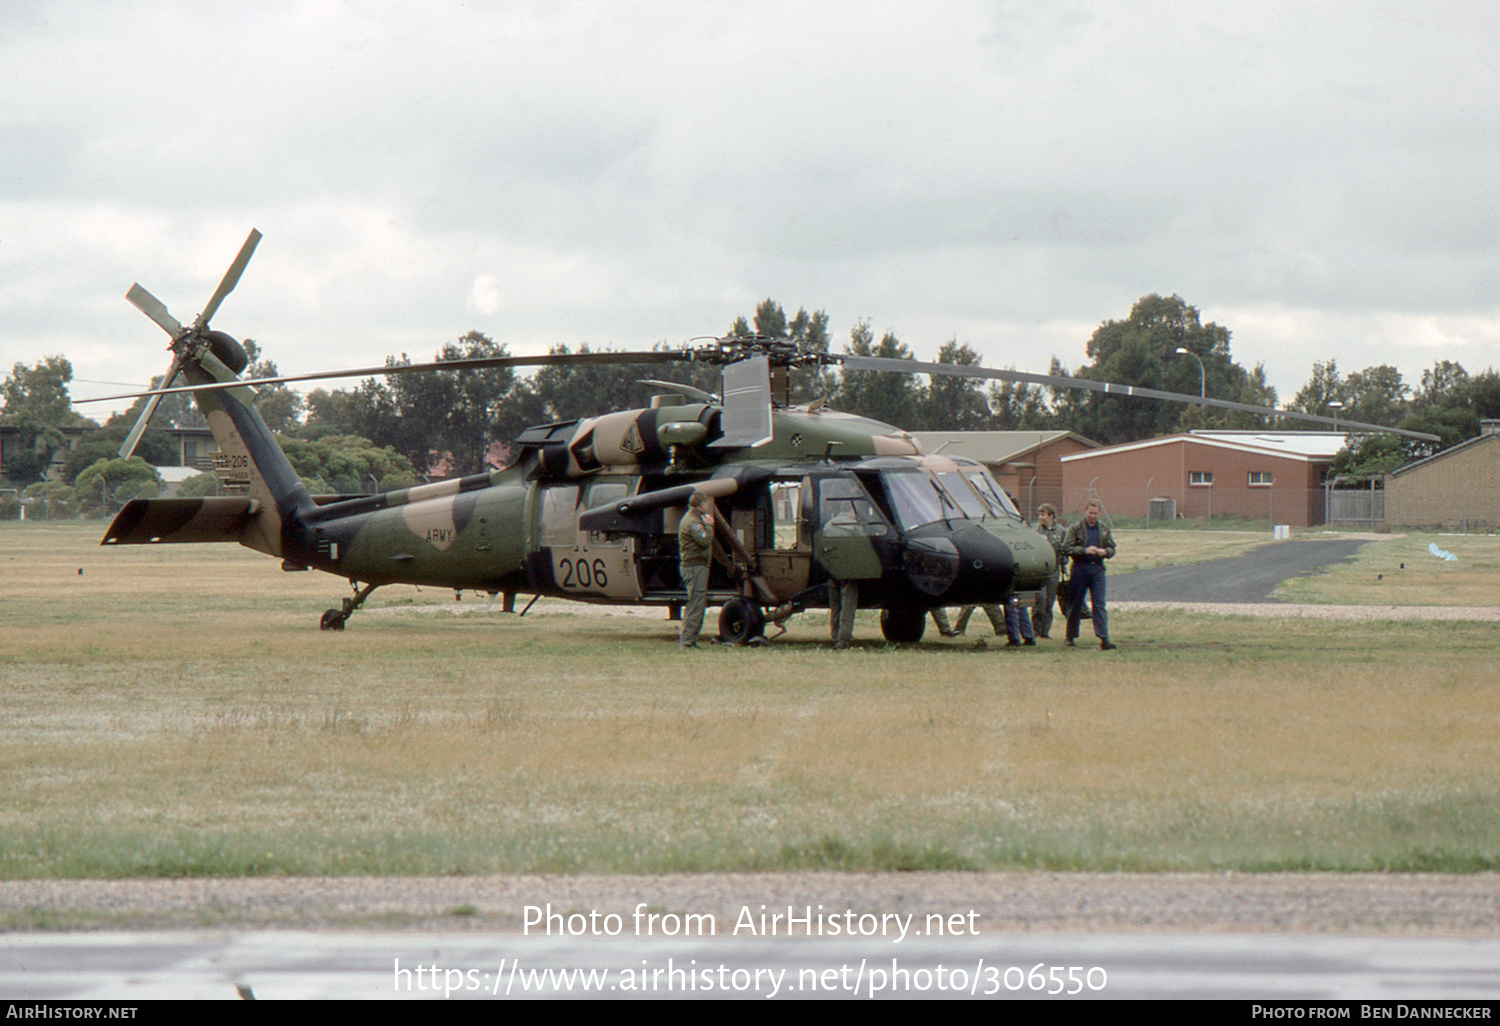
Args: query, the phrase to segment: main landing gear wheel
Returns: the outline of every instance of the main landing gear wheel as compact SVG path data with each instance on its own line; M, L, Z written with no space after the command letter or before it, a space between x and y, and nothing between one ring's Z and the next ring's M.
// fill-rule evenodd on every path
M927 615L924 610L901 609L883 609L881 615L881 627L883 635L888 642L895 644L913 644L920 641L924 633Z
M728 602L722 607L719 619L719 634L723 643L736 645L751 644L764 633L765 621L758 605L742 597L736 597Z
M330 608L323 613L320 622L320 630L335 630L340 631L344 629L347 616L340 610Z

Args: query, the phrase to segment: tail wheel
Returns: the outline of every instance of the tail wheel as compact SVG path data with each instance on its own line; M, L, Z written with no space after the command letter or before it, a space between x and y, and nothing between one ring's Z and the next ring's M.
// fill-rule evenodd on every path
M742 645L764 634L765 620L758 605L741 596L732 599L722 607L719 619L719 632L721 640L727 644Z
M332 630L340 631L344 629L347 618L342 610L330 608L323 613L320 622L320 629L325 631Z
M883 635L888 642L895 644L912 644L920 641L924 633L927 615L925 610L901 609L883 609L881 615L881 627Z

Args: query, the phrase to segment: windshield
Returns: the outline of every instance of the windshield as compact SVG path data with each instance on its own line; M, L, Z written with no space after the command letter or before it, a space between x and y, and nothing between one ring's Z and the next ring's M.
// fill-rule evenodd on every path
M974 487L977 492L996 508L997 513L1003 512L1019 519L1020 514L1005 492L999 488L991 477L982 470L973 470L965 473L966 477Z
M945 518L965 516L959 508L939 487L936 481L922 470L887 472L881 475L890 498L892 509L903 529L910 529Z
M967 518L978 519L1000 515L1000 510L989 505L982 493L977 494L966 481L964 475L955 471L938 473L937 477L947 492L957 503Z

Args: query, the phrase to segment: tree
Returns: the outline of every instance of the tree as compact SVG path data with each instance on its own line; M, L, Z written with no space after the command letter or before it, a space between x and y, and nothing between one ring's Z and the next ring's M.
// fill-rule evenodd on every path
M1343 393L1345 405L1340 414L1354 420L1386 426L1395 426L1407 412L1407 397L1409 390L1398 369L1389 365L1379 365L1349 374L1344 383Z
M846 371L841 376L834 404L841 410L897 426L906 426L912 422L919 396L913 375L878 371ZM851 355L907 360L913 359L911 351L893 332L886 332L878 345L873 343L873 335L868 321L861 320L852 328L845 352Z
M425 472L432 465L443 464L445 471L458 475L482 472L492 443L511 439L516 430L510 404L515 384L515 373L508 367L396 374L383 381L366 379L340 403L319 400L329 410L338 410L346 420L344 428L381 446L390 446ZM504 346L473 330L454 343L447 343L435 357L436 361L493 358L509 356ZM412 362L405 354L385 360L389 368Z
M132 498L151 498L158 493L161 483L155 468L138 456L133 456L128 459L101 459L78 475L74 485L74 496L81 511L89 515L96 515L119 508Z
M355 436L329 435L314 440L283 436L281 446L293 468L314 493L357 494L412 486L418 482L417 470L407 458L390 447L377 447L367 439Z
M74 482L80 473L101 459L106 460L115 458L132 422L122 415L116 415L109 420L103 428L85 433L70 450L62 467L61 476L64 481ZM148 430L140 437L133 455L139 456L153 466L176 465L180 460L180 453L171 438L162 431Z
M7 477L18 483L35 481L46 474L55 452L67 444L60 428L89 423L73 411L68 388L72 374L71 363L62 356L46 357L30 368L18 361L0 388L4 401L0 409L0 425L21 429L24 439L21 447L7 456L4 470Z
M1214 323L1203 324L1198 311L1178 296L1164 297L1153 293L1137 301L1126 320L1105 322L1093 333L1086 349L1093 362L1079 370L1078 377L1160 390L1222 398L1239 394L1248 375L1230 359L1230 331ZM1148 399L1090 394L1066 401L1068 427L1108 445L1166 434L1181 427L1186 417L1180 405ZM1217 415L1206 413L1186 420L1211 423ZM1182 347L1198 359L1175 352Z
M1048 405L1045 389L1041 386L1020 382L994 382L988 390L988 404L990 411L989 428L993 430L1044 430L1054 427L1054 416Z
M1428 442L1418 439L1409 439L1404 442L1404 448L1409 458L1416 459L1424 458L1451 447L1477 435L1480 427L1478 412L1466 406L1429 406L1411 413L1402 420L1399 426L1405 430L1417 431L1437 435L1439 440L1435 442Z
M1330 475L1370 476L1387 474L1407 464L1409 457L1400 437L1389 434L1367 434L1352 438L1348 444L1336 454L1330 466Z
M207 427L207 423L190 392L161 395L152 416L152 428L147 431L148 436L154 429L174 427ZM134 425L149 401L149 396L141 396L136 399L128 410L112 417L106 423L107 427L121 426L122 439ZM154 389L165 387L164 377L159 375L151 378L149 388ZM188 383L179 375L171 384L174 388ZM145 435L141 444L145 445Z
M911 426L915 430L964 431L984 430L990 426L991 412L982 388L982 379L953 376L931 375L927 387L920 392ZM941 364L976 367L980 365L979 355L967 344L959 344L955 338L944 344L936 361Z
M59 481L42 481L29 486L21 493L28 504L28 517L34 518L38 516L51 520L72 519L78 511L74 488Z
M62 356L46 357L30 368L18 361L0 389L5 401L0 411L0 422L10 426L70 426L83 423L83 418L73 411L68 387L73 373L70 362Z
M1468 404L1481 419L1500 419L1500 375L1492 368L1475 375L1469 380L1468 395Z
M743 338L754 336L793 342L804 352L828 353L828 314L822 310L810 314L803 308L799 308L796 315L788 320L782 305L768 297L755 310L753 331L743 316L737 317L728 332L730 337ZM794 367L789 374L789 388L794 397L814 397L829 394L836 385L835 377L826 366Z
M282 384L260 386L256 391L254 406L261 415L262 419L273 432L284 433L299 425L304 407L304 397ZM264 358L256 342L248 338L241 342L250 360L242 376L247 379L280 377L280 372L275 362Z
M1244 375L1239 384L1238 394L1231 393L1230 399L1241 403L1275 409L1278 405L1278 393L1268 382L1264 364L1260 363L1248 374L1236 365L1234 369ZM1269 417L1237 411L1226 411L1225 426L1235 430L1254 430L1268 426Z
M1330 417L1336 408L1329 406L1333 402L1345 403L1346 389L1341 375L1337 368L1336 360L1332 359L1325 362L1315 362L1309 379L1288 406L1289 410Z

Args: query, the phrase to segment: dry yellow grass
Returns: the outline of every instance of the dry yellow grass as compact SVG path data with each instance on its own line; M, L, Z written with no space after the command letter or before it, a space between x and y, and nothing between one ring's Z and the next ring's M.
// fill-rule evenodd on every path
M1500 824L1492 814L1499 773L1500 692L1492 681L1500 640L1495 625L1236 620L1171 613L1119 614L1120 653L1066 652L1055 642L1016 653L947 642L885 650L872 619L862 620L855 652L829 652L824 622L810 613L770 649L677 654L664 615L448 615L452 594L383 590L343 634L318 632L315 617L345 586L326 575L280 573L275 562L235 548L182 546L128 551L96 549L97 527L0 529L0 670L8 713L0 728L0 832L5 838L4 875L569 869L776 868L792 865L1149 868L1491 868L1500 863Z

